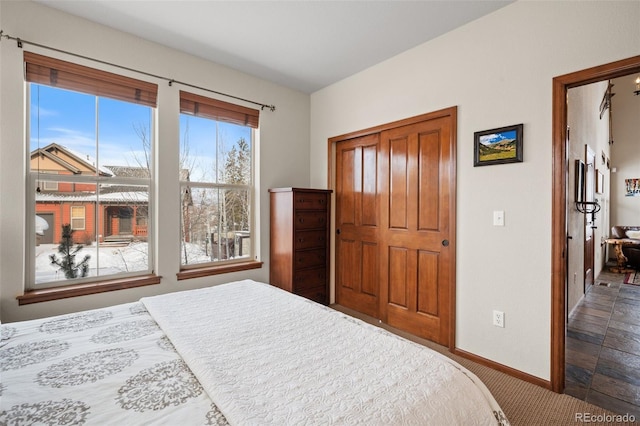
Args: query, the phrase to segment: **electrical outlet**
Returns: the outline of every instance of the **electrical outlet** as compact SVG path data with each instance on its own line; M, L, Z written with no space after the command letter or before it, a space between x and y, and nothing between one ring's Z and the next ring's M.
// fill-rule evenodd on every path
M504 328L504 312L495 310L493 312L493 325L499 327Z
M504 211L494 211L493 214L493 225L496 226L504 226L504 215L505 215Z

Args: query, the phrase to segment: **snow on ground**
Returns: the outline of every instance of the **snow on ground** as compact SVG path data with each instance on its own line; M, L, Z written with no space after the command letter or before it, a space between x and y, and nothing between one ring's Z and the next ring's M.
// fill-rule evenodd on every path
M125 246L89 245L82 248L76 255L75 260L76 264L82 261L85 255L90 255L89 264L89 277L112 275L121 273L147 271L148 267L148 242L132 242ZM55 254L57 258L61 260L57 244L42 244L35 247L36 260L35 258L36 283L55 281L66 279L63 271L60 271L58 266L51 264L50 255ZM198 245L186 243L187 253L190 263L198 263L212 261Z

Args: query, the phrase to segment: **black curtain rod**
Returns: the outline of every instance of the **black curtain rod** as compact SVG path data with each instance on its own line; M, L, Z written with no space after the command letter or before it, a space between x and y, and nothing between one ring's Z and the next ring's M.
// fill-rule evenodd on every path
M138 73L147 76L167 81L169 86L171 86L175 83L227 97L260 106L261 110L268 109L272 112L276 110L275 105L269 105L217 91L184 82L131 68L105 61L52 47L25 40L5 34L3 30L0 30L0 43L3 38L16 41L19 48L23 48L23 44L26 44L50 50L106 65Z

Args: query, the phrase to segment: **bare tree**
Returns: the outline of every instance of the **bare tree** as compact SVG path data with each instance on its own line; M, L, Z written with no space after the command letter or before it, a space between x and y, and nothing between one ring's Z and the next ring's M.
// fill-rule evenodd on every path
M151 162L152 145L149 134L149 129L142 123L138 122L132 124L135 133L141 141L142 152L141 156L132 146L131 149L136 166L147 170L151 170ZM180 146L179 168L180 180L190 180L190 177L196 165L196 157L190 155L189 130L189 123L187 120Z

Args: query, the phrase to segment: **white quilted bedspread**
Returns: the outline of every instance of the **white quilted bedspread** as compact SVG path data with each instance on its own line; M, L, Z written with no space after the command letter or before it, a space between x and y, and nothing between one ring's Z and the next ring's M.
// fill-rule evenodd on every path
M249 425L329 425L409 425L497 425L502 417L499 406L477 377L453 361L431 350L333 310L265 284L246 280L203 289L176 293L141 299L230 424Z

